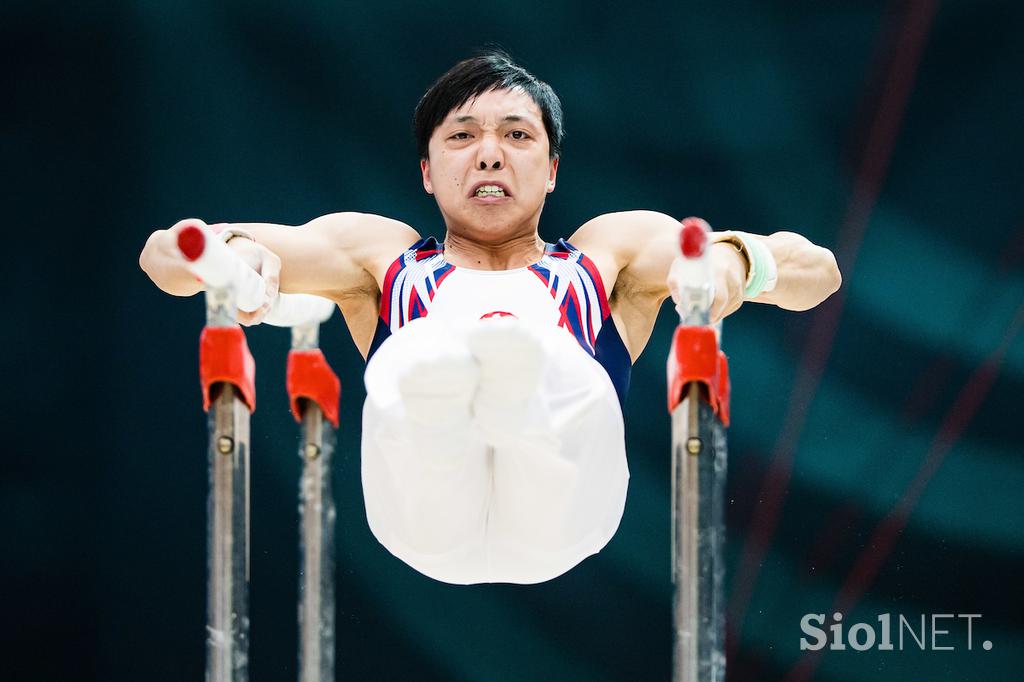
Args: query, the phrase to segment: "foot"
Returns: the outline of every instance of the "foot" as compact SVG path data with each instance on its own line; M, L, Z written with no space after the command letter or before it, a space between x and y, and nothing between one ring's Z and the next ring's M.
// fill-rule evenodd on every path
M430 354L404 369L398 378L398 389L403 401L408 418L415 426L434 432L444 432L456 428L467 428L470 421L470 405L478 386L480 373L477 361L466 350L456 337L438 328L436 338L423 339L423 343L429 343L431 350Z
M485 441L492 445L505 444L521 435L530 401L536 393L542 376L544 361L544 353L542 343L527 326L512 316L493 316L482 319L471 327L466 337L466 344L479 366L480 375L478 388L472 403L473 420Z

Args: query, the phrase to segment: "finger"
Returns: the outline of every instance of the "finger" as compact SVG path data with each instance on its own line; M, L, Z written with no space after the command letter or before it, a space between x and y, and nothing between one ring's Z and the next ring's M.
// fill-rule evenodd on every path
M709 315L710 322L714 323L722 319L725 305L725 301L716 297L713 302L711 308Z
M264 264L262 270L262 275L266 282L267 299L271 301L276 300L279 291L281 265L280 260L276 255L272 255Z
M713 293L712 302L709 313L710 322L716 322L723 317L727 301L726 295L728 291L728 287L718 284L713 286Z
M259 323L256 321L257 311L249 312L238 310L236 318L239 324L243 326L252 326Z
M735 300L728 306L724 316L728 316L734 313L741 308L744 302L742 298L739 298Z
M244 326L256 326L262 323L269 311L271 306L268 301L255 311L247 312L238 309L237 316L237 321Z
M268 301L261 305L260 308L254 311L252 325L260 324L269 312L271 307L271 302Z
M677 303L681 300L680 286L677 278L669 277L667 281L670 296L673 302Z

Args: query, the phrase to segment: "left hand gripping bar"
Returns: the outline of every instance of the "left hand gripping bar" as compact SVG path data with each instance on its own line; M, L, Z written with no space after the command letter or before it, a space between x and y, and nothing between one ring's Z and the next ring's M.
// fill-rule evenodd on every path
M230 287L234 290L238 308L246 312L256 311L264 302L266 294L265 280L207 226L198 222L183 229L178 233L177 246L189 270L209 288ZM333 314L334 302L321 297L307 294L278 294L263 322L274 326L287 327L324 322Z

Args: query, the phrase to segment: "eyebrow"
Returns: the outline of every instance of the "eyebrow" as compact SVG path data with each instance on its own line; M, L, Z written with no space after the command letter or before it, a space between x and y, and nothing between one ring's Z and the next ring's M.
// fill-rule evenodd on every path
M524 122L535 125L535 122L532 117L516 114L509 114L502 118L502 122ZM455 118L454 122L459 124L468 122L475 123L479 123L478 119L471 115L463 115Z

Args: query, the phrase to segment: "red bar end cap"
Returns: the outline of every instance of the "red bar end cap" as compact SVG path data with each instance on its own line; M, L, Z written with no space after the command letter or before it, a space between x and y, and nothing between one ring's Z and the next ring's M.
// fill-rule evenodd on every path
M179 231L177 238L177 244L179 249L188 261L196 261L203 253L205 249L205 236L200 228L194 225L188 225Z
M693 217L689 217L681 220L680 243L680 248L684 257L689 258L697 258L703 254L708 241L707 236L711 229L709 224L701 218Z
M301 422L302 417L300 399L305 398L315 402L336 429L339 425L339 410L341 386L340 381L329 365L320 349L289 351L286 375L286 383L292 414L297 422Z
M247 345L243 330L239 327L231 327L219 328L207 327L203 329L200 341L200 378L203 394L203 402L204 410L208 411L212 401L211 390L216 383L228 383L236 387L251 413L255 410L255 362Z
M727 357L718 347L718 343L713 328L704 326L679 326L675 331L668 360L668 406L670 414L682 402L685 385L696 381L705 386L709 404L725 426L729 425L730 414L729 405L730 390Z

